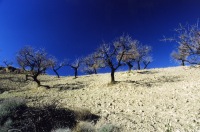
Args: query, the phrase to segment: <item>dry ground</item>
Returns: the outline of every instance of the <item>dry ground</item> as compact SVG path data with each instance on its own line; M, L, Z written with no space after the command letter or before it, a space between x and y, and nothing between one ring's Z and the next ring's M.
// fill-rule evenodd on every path
M28 105L37 105L39 102L42 103L48 102L52 100L58 100L63 107L74 109L88 109L93 113L101 116L100 120L96 123L96 128L109 123L114 125L120 127L122 132L130 132L135 131L139 132L160 131L172 131L183 132L200 131L200 67L173 67L171 68L154 69L148 70L134 71L130 73L124 72L120 72L116 73L117 84L111 85L109 84L110 78L110 74L103 74L83 76L76 79L72 77L63 77L59 79L54 76L42 76L40 77L42 84L49 85L52 89L46 89L42 87L36 88L36 84L30 81L24 82L24 75L0 74L0 92L4 92L0 96L0 98L21 97L28 99Z

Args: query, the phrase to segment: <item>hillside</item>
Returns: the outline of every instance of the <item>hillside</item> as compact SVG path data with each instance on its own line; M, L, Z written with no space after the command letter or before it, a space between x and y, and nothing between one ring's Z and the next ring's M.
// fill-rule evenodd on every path
M101 117L95 127L99 127L105 124L112 124L120 128L120 131L126 132L135 131L141 132L158 131L196 131L200 130L200 71L199 67L173 67L169 68L153 69L148 70L134 71L130 73L124 72L117 72L116 77L117 83L113 85L109 84L110 80L110 74L102 74L81 76L76 79L72 77L62 77L59 79L54 76L50 76L44 75L40 76L41 84L48 85L52 88L48 89L42 87L36 88L36 84L30 81L26 82L24 80L24 75L10 74L0 74L0 99L15 97L22 97L28 100L28 105L33 106L43 102L44 103L53 100L58 100L62 107L76 110L79 109L88 109L93 113Z

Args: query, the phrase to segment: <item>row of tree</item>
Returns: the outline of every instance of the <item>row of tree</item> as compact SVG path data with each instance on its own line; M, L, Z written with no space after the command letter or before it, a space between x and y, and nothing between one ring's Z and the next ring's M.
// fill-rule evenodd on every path
M82 71L88 74L97 74L98 69L107 67L110 68L111 78L111 83L115 83L115 75L114 75L116 71L119 67L127 65L129 69L130 72L132 68L134 63L136 63L139 70L143 64L144 68L146 68L152 61L152 59L150 55L151 49L151 47L146 45L141 44L138 40L133 39L128 35L122 35L114 40L112 43L107 43L103 42L103 44L93 53L83 58L76 59L74 62L70 63L66 60L59 62L55 57L48 55L46 51L42 49L35 49L30 46L26 46L20 50L17 54L17 61L19 65L24 71L28 71L26 77L26 79L32 78L38 85L39 86L41 85L39 79L38 81L38 76L41 74L45 73L47 69L51 68L55 73L58 77L60 77L58 71L61 68L65 66L70 66L74 71L75 78L76 78L78 74L78 70L81 66Z
M110 68L111 78L111 83L115 83L115 78L114 74L119 67L126 65L129 67L130 72L134 64L136 64L139 71L143 64L144 70L152 62L152 58L150 54L151 50L151 47L146 45L141 44L138 40L133 39L128 35L122 35L114 40L112 43L107 43L103 42L99 48L94 52L84 58L77 59L71 63L65 60L60 62L54 57L50 56L42 49L37 50L29 46L22 48L17 54L17 61L20 66L24 71L28 71L26 76L27 80L30 77L40 85L40 81L37 78L40 74L45 73L46 70L51 68L59 78L58 70L64 66L69 66L74 69L75 79L77 76L79 67L82 66L82 71L88 74L97 74L98 69L107 67ZM176 29L175 28L175 33L174 37L162 39L165 41L173 41L177 43L178 47L173 51L171 55L173 59L181 63L181 65L190 64L200 64L200 30L197 22L196 24L192 25L186 24L185 26L181 25ZM4 61L4 64L8 66L8 65L12 64L7 61Z

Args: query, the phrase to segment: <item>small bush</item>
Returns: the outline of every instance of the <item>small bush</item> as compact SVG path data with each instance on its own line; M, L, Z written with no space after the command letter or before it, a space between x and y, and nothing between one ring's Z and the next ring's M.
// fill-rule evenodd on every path
M13 121L12 120L13 114L17 109L21 109L25 107L26 105L26 104L25 100L24 100L20 98L12 98L10 99L2 100L0 103L0 132L6 132L13 128L12 125L13 125Z
M56 101L51 102L51 104L46 104L40 105L37 107L28 107L23 99L18 98L14 98L12 99L8 99L1 101L0 99L0 132L16 131L27 132L71 132L72 129L77 130L74 132L95 132L95 127L91 124L94 123L94 125L99 118L99 116L94 114L87 110L83 110L77 111L75 112L71 110L58 107L58 105ZM76 128L77 122L78 121L89 121L93 123L80 123Z
M76 127L74 131L77 132L96 132L95 128L91 123L87 122L80 122Z
M14 112L18 109L20 109L26 107L26 103L25 100L18 98L10 98L12 99L7 99L0 102L0 125L4 125L5 122L6 124L7 119L11 117Z
M105 125L100 128L99 128L98 132L120 132L119 128L111 124L107 124Z
M31 124L22 131L29 131L34 129L39 132L42 131L48 132L54 129L62 127L67 127L72 128L76 125L76 121L74 112L70 110L68 110L61 108L57 108L53 105L49 105L42 108L29 108L25 111L24 112L22 116L23 116L23 119L18 118L19 122L24 122L20 125L27 124ZM18 124L15 125L19 126Z
M76 119L82 121L86 121L93 122L95 125L96 123L100 117L100 116L93 114L88 110L84 109L80 109L80 110L75 111Z
M75 127L76 123L76 120L74 112L70 110L68 110L61 108L56 108L55 104L37 108L31 107L27 107L24 100L20 99L7 99L9 100L5 100L0 103L0 131L2 132L10 130L8 129L13 129L18 130L24 132L49 132L56 129L57 128L64 128L66 127L71 128Z
M1 88L0 89L0 94L1 94L6 91L5 89Z
M67 128L60 128L56 129L51 131L52 132L72 132L71 129Z

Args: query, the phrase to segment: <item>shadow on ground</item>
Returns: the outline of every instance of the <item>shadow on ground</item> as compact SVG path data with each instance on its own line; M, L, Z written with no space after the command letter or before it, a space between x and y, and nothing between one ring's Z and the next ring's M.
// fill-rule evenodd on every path
M136 73L143 74L155 74L159 72L155 71L139 71Z
M81 82L78 81L73 83L60 84L54 85L53 88L58 88L60 90L76 90L80 89L85 88L85 84Z
M172 83L181 81L181 78L178 76L163 76L158 78L152 79L148 79L148 78L146 79L134 81L130 80L126 81L123 82L130 83L131 83L137 86L143 86L147 87L158 86L163 85L165 83Z
M1 111L0 118L0 131L4 130L3 129L8 131L13 130L25 132L50 132L56 129L61 128L68 128L73 129L77 124L79 120L84 121L96 122L100 117L89 112L79 113L81 112L76 112L72 110L58 107L55 103L48 105L44 105L40 107L28 107L21 99L13 98L15 99L10 99L4 100L0 102Z

